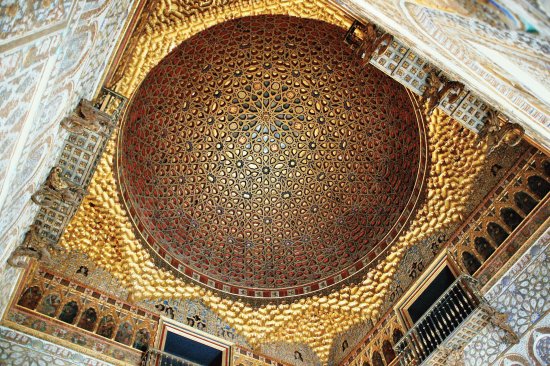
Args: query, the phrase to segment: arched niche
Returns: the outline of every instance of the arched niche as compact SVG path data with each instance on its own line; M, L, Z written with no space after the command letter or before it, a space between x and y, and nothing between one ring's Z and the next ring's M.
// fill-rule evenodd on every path
M543 199L550 190L550 183L549 183L543 178L539 176L535 175L534 175L528 178L528 186L531 191L537 196L539 200Z
M51 293L46 296L42 301L36 310L40 313L50 317L54 317L58 311L61 301L61 299L59 295L55 293Z
M37 286L33 286L26 289L20 297L17 305L33 310L34 310L40 301L42 297L42 293L41 289Z
M69 302L64 305L58 318L62 321L71 324L73 324L78 313L79 308L77 302L73 300Z
M492 222L490 222L487 226L487 232L497 247L498 246L499 246L506 240L509 235L507 231L502 228L499 224Z
M380 354L378 351L374 351L376 352L373 352L372 357L373 366L384 366L384 363Z
M392 346L389 340L385 340L382 345L382 351L387 364L389 364L394 360L396 356Z
M527 215L536 207L537 203L537 201L528 194L526 192L520 191L515 193L514 198L515 203L518 208L526 215Z
M476 250L484 260L486 260L493 254L495 249L493 247L489 242L488 240L483 237L476 237L474 241L474 245Z
M149 347L150 335L149 331L147 329L141 328L143 329L138 330L132 347L142 351L146 351Z
M115 341L126 345L130 345L132 340L133 332L133 326L127 321L121 323L118 329L115 337Z
M523 219L514 209L509 207L505 207L500 210L500 215L505 224L512 230L516 229L523 220Z
M77 326L81 328L89 331L93 331L98 318L96 310L93 308L88 308L83 312L82 316L81 316Z
M395 329L393 332L392 336L392 340L394 345L398 343L401 339L403 336L403 334L401 330L399 329Z
M477 258L472 254L468 252L463 252L462 255L462 261L464 266L470 275L472 275L480 268L481 264Z
M112 338L116 324L114 319L112 315L105 315L101 319L97 329L96 334L106 338Z

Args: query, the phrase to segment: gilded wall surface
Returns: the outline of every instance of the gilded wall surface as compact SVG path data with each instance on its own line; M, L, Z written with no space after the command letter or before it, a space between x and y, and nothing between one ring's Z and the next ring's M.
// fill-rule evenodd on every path
M550 86L550 73L547 66L550 49L547 37L542 36L548 33L548 14L538 1L498 1L499 7L492 2L463 0L458 1L400 0L377 0L368 2L355 0L334 0L357 17L372 21L417 50L425 57L457 80L462 81L474 89L492 105L523 125L530 136L540 144L548 149L550 138L550 103L548 91ZM526 16L540 26L536 29L524 22L518 14Z
M479 144L475 136L456 122L437 111L427 122L430 165L425 202L408 230L398 238L389 256L360 280L327 293L278 304L259 305L229 298L177 277L173 273L157 268L148 253L134 235L130 221L119 199L113 165L115 142L110 143L91 184L89 192L63 239L63 245L73 253L86 253L89 267L110 274L89 279L90 288L105 286L106 291L135 303L162 311L160 305L182 309L174 313L184 321L190 319L199 327L202 311L211 324L220 323L211 330L228 339L232 333L235 341L293 364L325 364L344 357L353 346L352 341L365 335L359 331L348 340L341 336L365 324L371 326L377 322L387 307L389 293L395 293L394 280L403 261L414 263L410 249L437 241L441 234L452 231L472 208L471 198L478 192L476 179L482 171L488 171L483 144ZM32 215L18 216L36 184L43 179L54 156L47 160L30 145L29 149L24 148L37 129L47 134L44 151L55 152L58 120L76 104L80 96L91 96L97 85L112 43L90 40L91 34L117 34L131 3L113 1L99 4L87 2L87 8L69 4L50 13L46 27L55 27L55 14L78 14L82 21L65 33L52 31L49 46L31 51L31 47L15 55L9 67L17 71L27 63L16 60L28 60L35 79L26 68L13 74L21 78L4 87L14 96L4 101L18 111L7 116L14 121L6 131L10 143L2 160L7 168L0 198L16 197L12 200L0 199L8 213L0 227L14 227L4 238L19 237L19 229ZM182 41L210 26L231 18L259 14L286 14L323 20L346 28L351 21L329 3L294 0L276 2L262 1L215 0L198 4L193 1L153 1L148 4L108 86L127 96L131 97L149 70ZM542 136L538 111L524 94L511 89L511 101L507 102L510 114L522 112L534 121L529 131L535 136ZM14 154L23 161L36 160L25 174L15 168ZM404 16L400 8L386 2L379 9L390 9L396 17ZM20 24L12 30L18 37L36 26ZM252 356L241 354L242 364L264 365ZM2 17L12 16L21 10L16 6L6 10ZM42 66L44 57L27 56L43 52L53 60ZM438 61L436 51L421 48ZM432 44L435 40L423 34L423 40ZM102 283L101 278L113 277L112 282ZM104 23L93 24L96 14ZM71 268L66 274L76 273L81 268ZM56 76L50 81L44 70ZM36 108L35 100L43 104L45 108ZM34 127L26 122L45 123ZM42 80L40 85L33 86L33 81ZM4 184L17 181L18 185ZM39 117L48 110L48 116Z
M0 269L14 247L18 244L38 208L30 200L31 195L45 179L51 166L57 157L65 134L59 127L60 120L72 110L81 98L92 99L101 83L103 72L108 65L110 57L128 15L132 10L133 0L94 1L61 0L47 1L9 1L0 5L0 212ZM2 297L9 294L9 287L2 287ZM14 271L0 270L12 279Z

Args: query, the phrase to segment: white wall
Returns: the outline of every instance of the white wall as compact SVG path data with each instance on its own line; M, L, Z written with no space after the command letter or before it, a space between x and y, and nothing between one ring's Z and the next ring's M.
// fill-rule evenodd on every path
M416 50L437 66L448 73L454 79L461 81L477 93L493 106L524 126L528 135L543 146L550 149L550 103L547 99L550 94L550 39L544 35L550 33L550 26L548 14L532 5L545 0L511 0L499 1L505 5L514 3L516 8L523 9L522 15L533 14L531 18L542 34L537 35L518 30L506 30L504 24L497 19L492 26L487 24L489 16L481 8L469 16L462 16L461 8L468 7L465 0L332 0L360 19L371 20ZM526 79L521 75L531 75ZM536 83L532 83L532 79L536 79Z
M100 82L135 0L58 0L44 1L0 0L0 277L7 275L7 287L1 286L0 297L9 294L17 279L17 272L3 268L6 260L15 246L20 243L37 210L37 206L31 203L30 196L44 180L59 154L65 132L59 127L61 119L74 109L81 98L93 98L100 86Z

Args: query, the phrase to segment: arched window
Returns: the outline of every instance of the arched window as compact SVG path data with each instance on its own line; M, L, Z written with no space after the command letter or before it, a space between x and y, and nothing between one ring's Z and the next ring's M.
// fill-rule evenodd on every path
M101 320L99 324L98 328L96 332L97 334L106 338L112 338L116 324L115 323L113 316L109 315L105 315Z
M478 270L481 265L479 261L475 256L468 252L463 252L462 255L462 260L465 267L471 276L472 275Z
M544 160L542 164L543 171L546 176L549 177L550 177L550 160Z
M38 286L33 286L26 289L21 296L17 304L20 306L30 309L35 309L42 297L42 292Z
M497 246L499 246L505 241L509 234L498 224L493 222L490 222L487 226L487 232Z
M78 313L78 305L76 301L70 301L64 305L59 316L59 319L64 322L71 324L73 324Z
M38 305L37 311L45 315L50 317L54 317L56 314L61 302L60 297L58 294L49 294L44 298L39 306Z
M514 196L514 200L517 207L521 210L527 215L528 214L536 207L537 203L538 202L534 199L528 194L524 192L520 191L521 192L517 192Z
M403 333L398 329L395 329L393 333L392 340L394 345L398 343L401 339L403 337Z
M146 351L147 350L149 346L150 336L149 331L146 329L140 329L136 334L135 340L132 347L142 351Z
M543 199L550 190L550 183L549 183L543 178L535 175L528 178L528 186L531 191L540 199Z
M383 343L382 347L382 351L387 364L391 363L395 358L395 353L391 344L388 340L385 340Z
M483 237L476 237L474 241L476 251L486 260L491 256L494 251L494 249L488 241Z
M376 351L372 354L372 358L373 366L384 366L384 364L381 355Z
M502 219L511 230L514 230L523 220L523 219L514 209L507 207L500 210L500 214Z
M92 308L88 308L88 309L84 311L79 321L77 326L81 328L89 331L93 331L94 329L95 324L97 320L97 315L96 310Z
M115 341L126 345L130 345L131 343L132 338L133 334L133 329L132 325L128 322L123 322L119 327L115 337Z

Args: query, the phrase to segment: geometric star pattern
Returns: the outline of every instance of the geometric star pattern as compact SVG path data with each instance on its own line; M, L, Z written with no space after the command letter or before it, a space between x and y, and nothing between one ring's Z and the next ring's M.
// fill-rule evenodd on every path
M345 30L321 21L282 16L257 16L232 20L203 31L179 45L150 72L134 96L119 137L118 162L120 188L129 213L139 234L155 253L184 275L226 292L258 297L289 296L316 290L342 280L372 261L400 232L420 194L417 181L422 178L424 141L421 135L422 127L410 97L404 88L370 65L362 65L343 41Z

